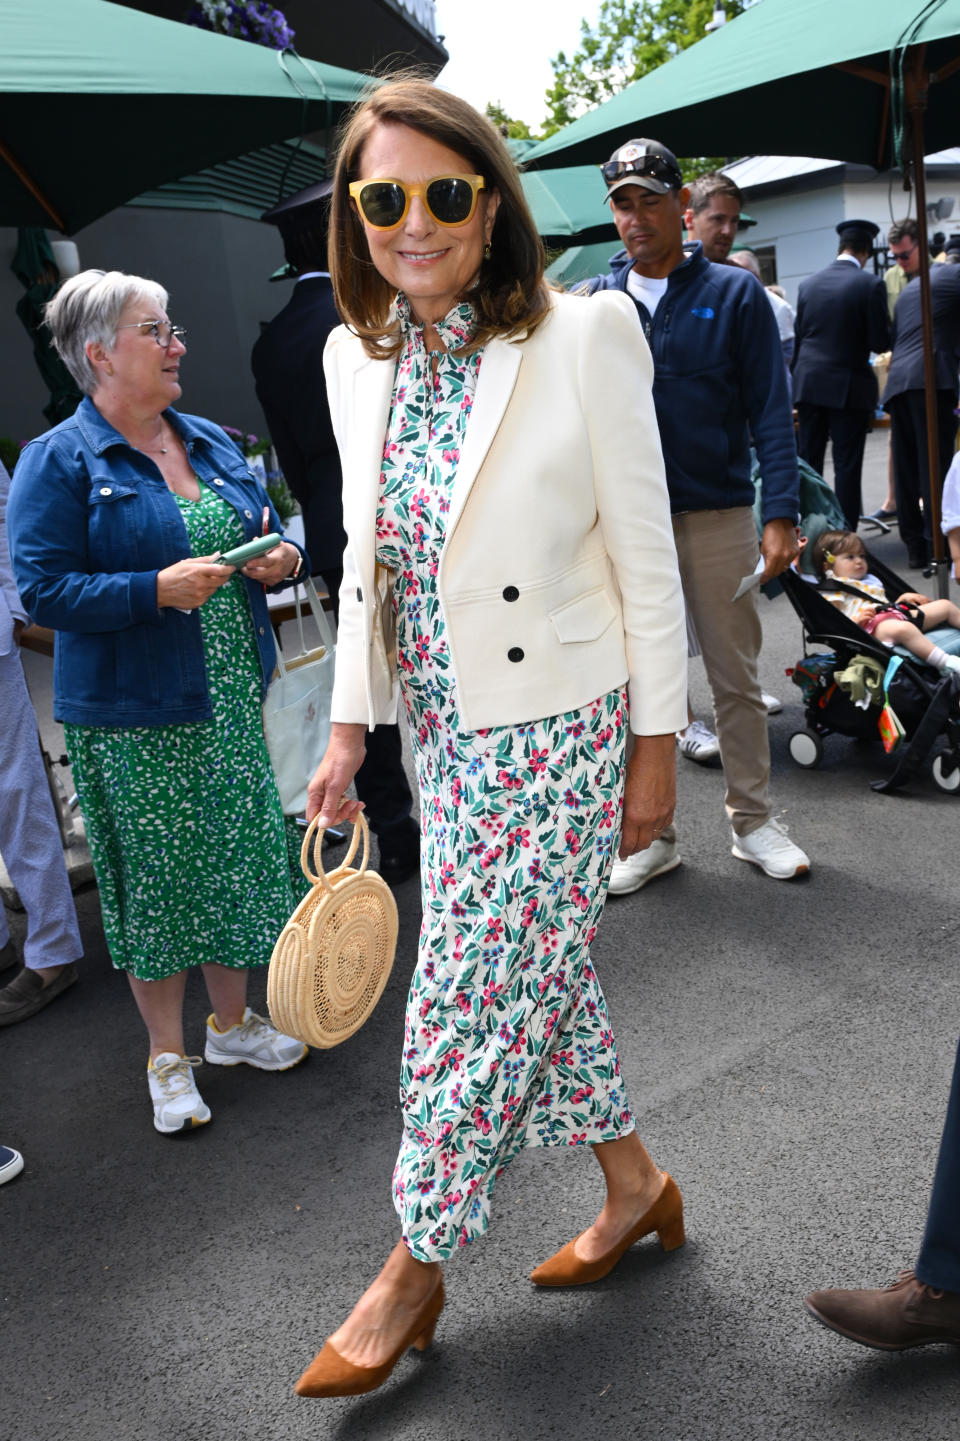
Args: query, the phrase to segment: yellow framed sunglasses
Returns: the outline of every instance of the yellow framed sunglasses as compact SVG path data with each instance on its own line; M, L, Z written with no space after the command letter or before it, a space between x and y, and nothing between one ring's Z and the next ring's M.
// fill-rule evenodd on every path
M419 196L431 217L441 226L453 227L465 224L474 216L479 192L487 187L483 176L444 175L416 185L388 178L356 181L349 184L349 195L356 203L365 222L372 228L384 231L395 229L405 220L413 196Z

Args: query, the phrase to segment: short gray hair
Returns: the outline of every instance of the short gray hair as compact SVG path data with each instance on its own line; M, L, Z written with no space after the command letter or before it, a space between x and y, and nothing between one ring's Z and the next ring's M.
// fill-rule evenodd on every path
M168 303L168 293L158 282L117 271L88 269L65 282L45 308L44 314L55 348L84 395L92 395L98 384L97 375L86 354L85 345L98 342L109 351L115 346L121 314L130 302L141 297L154 302L165 310Z

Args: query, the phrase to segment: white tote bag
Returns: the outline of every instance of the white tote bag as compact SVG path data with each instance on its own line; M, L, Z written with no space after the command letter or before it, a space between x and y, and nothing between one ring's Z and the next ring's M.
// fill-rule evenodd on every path
M306 809L308 783L324 754L330 734L330 717L335 658L335 647L330 625L311 579L304 581L304 590L320 634L320 645L309 649L305 640L298 585L294 589L300 645L300 653L286 660L278 645L276 658L278 673L269 686L263 705L264 734L284 813L290 815L302 815Z

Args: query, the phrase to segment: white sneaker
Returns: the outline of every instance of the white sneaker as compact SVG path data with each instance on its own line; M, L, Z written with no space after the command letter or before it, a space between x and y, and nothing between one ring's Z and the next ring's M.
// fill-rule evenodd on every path
M641 888L654 878L679 866L681 862L675 835L671 826L670 834L655 839L649 848L632 855L625 860L614 859L608 890L613 895L629 894Z
M761 694L763 702L768 714L776 714L782 711L783 705L780 699L762 690Z
M267 1020L254 1013L247 1006L242 1022L221 1033L217 1028L213 1014L208 1017L206 1042L204 1056L208 1063L230 1066L245 1063L259 1069L271 1071L282 1071L295 1066L307 1056L309 1048L303 1042L280 1032Z
M202 1063L200 1058L171 1053L162 1053L148 1063L148 1084L154 1108L154 1126L162 1134L171 1134L207 1123L211 1118L211 1111L200 1097L191 1068Z
M688 724L685 730L676 732L677 749L685 756L699 763L707 763L720 755L720 746L718 738L707 726L697 719Z
M735 857L759 866L768 876L779 879L787 879L806 873L810 870L810 861L806 854L790 840L783 825L775 819L770 819L763 825L745 836L738 836L734 831L732 853Z
M0 1185L13 1179L23 1170L24 1162L21 1153L10 1147L0 1145Z

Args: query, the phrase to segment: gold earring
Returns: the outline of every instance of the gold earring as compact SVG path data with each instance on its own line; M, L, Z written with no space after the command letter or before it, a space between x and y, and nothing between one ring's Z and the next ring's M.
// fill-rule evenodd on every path
M107 361L106 367L107 375L112 377L114 373L112 365Z
M483 260L490 260L492 253L492 246L490 242L487 242L484 247L483 254Z

